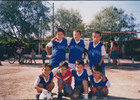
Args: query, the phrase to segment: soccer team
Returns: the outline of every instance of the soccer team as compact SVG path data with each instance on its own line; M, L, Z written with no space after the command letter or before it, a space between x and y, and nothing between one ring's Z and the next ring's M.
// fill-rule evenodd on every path
M64 37L65 33L65 31L61 28L57 28L55 33L55 37L46 45L46 49L47 53L48 54L50 59L50 63L44 63L42 69L42 73L38 76L36 80L35 79L34 87L37 91L36 99L39 99L39 97L42 92L47 93L47 92L51 92L54 87L53 77L54 78L55 76L58 80L58 95L57 99L60 100L62 99L62 96L68 96L72 99L87 99L89 98L89 94L91 94L92 99L97 99L97 97L100 93L102 95L104 99L106 99L108 95L108 88L110 87L110 83L105 75L105 71L104 58L106 54L106 51L104 46L102 42L100 42L101 37L101 33L98 31L93 32L92 37L93 41L89 41L81 40L81 31L79 30L74 30L73 33L73 38L68 37ZM85 69L85 65L83 59L82 61L82 56L85 48L86 50L87 48L90 69ZM65 60L67 47L69 47L69 49L68 64ZM71 77L74 77L74 89L72 89L71 83L73 78ZM50 55L50 53L49 48L52 47L52 55ZM89 91L88 87L89 89L90 87L90 93Z

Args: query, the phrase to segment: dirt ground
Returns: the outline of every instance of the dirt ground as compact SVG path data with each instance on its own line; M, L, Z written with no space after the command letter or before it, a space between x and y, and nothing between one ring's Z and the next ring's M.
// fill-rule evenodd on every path
M22 65L19 65L17 62L13 64L9 64L8 61L4 61L2 62L3 66L0 66L0 99L34 99L36 92L34 88L33 87L34 82L37 76L41 71L41 64L33 65L26 64ZM119 66L119 69L111 69L111 67L112 66L108 65L106 67L106 75L108 78L111 84L111 86L109 89L109 99L140 99L140 67L139 65L134 67L130 66L126 66L122 65ZM57 93L57 90L56 79L54 79L55 84L55 88L53 90L54 93ZM42 62L38 60L37 62L41 63ZM73 87L73 82L72 85ZM55 95L54 97L56 97Z

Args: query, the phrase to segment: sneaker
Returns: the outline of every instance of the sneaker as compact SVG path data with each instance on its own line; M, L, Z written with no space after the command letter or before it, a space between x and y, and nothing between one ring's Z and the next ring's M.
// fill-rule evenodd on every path
M56 99L61 100L62 99L63 93L58 93L58 98Z
M103 100L107 100L108 98L107 97L103 97Z
M39 98L40 94L36 94L35 99L35 100L39 100Z
M92 100L96 100L97 98L97 96L92 96Z
M88 100L88 94L83 93L83 98L84 100Z

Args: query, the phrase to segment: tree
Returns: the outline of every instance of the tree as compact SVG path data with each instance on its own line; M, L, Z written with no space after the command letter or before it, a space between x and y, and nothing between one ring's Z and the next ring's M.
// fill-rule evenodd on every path
M78 11L74 11L72 8L70 11L66 9L62 8L60 9L58 9L56 14L55 15L55 28L60 27L64 29L66 33L66 36L72 36L73 30L78 29L82 31L82 34L86 32L85 31L84 24L82 23L81 16Z
M117 7L109 7L107 8L106 8L98 14L95 17L93 21L92 21L90 26L92 27L93 31L97 30L101 31L105 31L118 32L118 34L103 34L104 39L107 40L108 40L108 37L115 37L121 41L126 40L128 40L137 35L133 33L132 34L120 33L119 32L125 31L132 32L136 32L135 28L136 26L135 22L134 24L135 19L131 13L131 15L125 14L125 11L121 9L115 8Z
M37 38L41 36L40 24L39 20L41 16L43 21L42 26L42 30L46 31L49 30L49 21L50 23L49 12L50 12L49 8L43 5L41 1L1 1L0 4L0 34L4 34L9 37L16 40L19 44L26 38L29 38L33 36L37 37Z

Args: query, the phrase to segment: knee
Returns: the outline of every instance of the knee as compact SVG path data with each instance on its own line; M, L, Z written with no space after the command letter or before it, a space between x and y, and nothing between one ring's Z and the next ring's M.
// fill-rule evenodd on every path
M87 80L83 80L82 82L83 86L88 84Z
M77 99L79 95L75 94L71 97L73 97L73 99Z
M55 86L54 82L51 82L50 85L52 88Z
M106 95L108 94L108 89L105 87L102 88L102 93Z
M97 88L93 87L92 88L92 93L95 94L98 92Z

